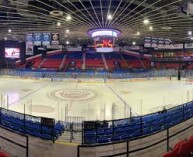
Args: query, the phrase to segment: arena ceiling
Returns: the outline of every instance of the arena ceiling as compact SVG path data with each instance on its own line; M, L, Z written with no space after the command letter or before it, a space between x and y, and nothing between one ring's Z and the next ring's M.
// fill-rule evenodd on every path
M25 40L25 34L32 32L60 32L61 41L65 43L67 40L71 43L90 44L93 40L87 37L87 33L88 29L105 27L116 28L122 31L122 34L117 42L120 44L129 44L134 40L140 44L146 36L169 38L173 41L180 41L190 40L190 36L186 32L193 30L193 21L191 16L183 15L179 13L179 6L185 2L181 0L0 0L0 32L1 30L0 39L7 38L13 40ZM51 15L53 11L58 11L62 14L55 15ZM149 24L144 24L144 20L148 20ZM11 33L7 31L11 28Z

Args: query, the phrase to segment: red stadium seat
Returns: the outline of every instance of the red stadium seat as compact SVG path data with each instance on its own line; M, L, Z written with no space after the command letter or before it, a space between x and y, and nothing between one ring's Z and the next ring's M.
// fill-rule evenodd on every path
M190 153L191 150L190 147L188 140L187 142L181 144L179 148L178 155L180 157L187 157Z
M161 156L164 157L177 157L176 154L177 153L173 151L169 151L171 152L168 152Z
M9 157L11 156L6 153L2 151L0 151L0 157Z

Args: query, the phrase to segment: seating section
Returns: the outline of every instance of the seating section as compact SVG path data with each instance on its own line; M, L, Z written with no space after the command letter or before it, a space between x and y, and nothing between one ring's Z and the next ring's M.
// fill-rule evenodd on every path
M134 57L136 56L131 56L126 54L122 54L123 58L127 61L128 67L133 69L146 68L150 68L151 67L150 64L151 66L151 61L149 59Z
M43 60L41 57L30 60L30 62L34 62L32 68L34 69L38 69L42 61L41 69L53 70L57 71L59 68L65 55L67 55L67 56L64 63L63 68L64 71L75 70L80 70L82 69L83 61L83 53L81 52L70 52L64 53L66 54L59 52L61 53L53 54L49 54L44 62L42 62ZM126 69L129 68L133 69L148 68L150 67L150 60L144 59L140 59L136 57L128 55L129 54L122 54L113 52L111 53L104 53L104 55L108 68L112 71L117 71L121 72ZM103 61L101 53L86 53L85 56L85 64L86 70L87 70L94 69L92 70L101 69L105 69L104 61ZM24 68L26 64L22 65L18 64L17 65L18 68Z
M193 136L192 136L187 140L183 140L179 142L176 144L175 145L171 151L166 153L163 155L161 156L164 157L187 157L191 156L191 152L193 152Z
M104 53L105 59L108 60L114 59L121 60L121 58L120 54L113 52L109 53Z
M41 68L53 69L58 70L61 63L63 59L64 55L63 53L59 53L61 54L48 55L45 61L41 66Z
M105 68L104 63L102 59L86 59L85 64L86 64L86 68Z
M121 59L121 55L117 53L113 53L115 52L111 53L104 53L104 56L109 69L110 70L112 71L121 70L121 69L126 67L125 61Z
M191 64L186 68L189 69L193 69L193 64Z
M176 69L180 67L180 64L178 63L168 63L158 62L156 63L155 64L155 68L160 69Z
M141 62L139 61L141 60L136 59L135 60L131 60L127 61L129 68L134 68L135 69L139 68L143 68L143 66Z
M1 150L0 153L0 157L12 157L10 155L5 152Z
M59 69L59 67L62 61L62 59L46 59L45 61L41 66L41 68L46 68L55 69L55 70Z
M111 142L120 141L138 138L139 137L144 136L158 132L175 125L178 124L183 121L193 117L193 102L192 102L167 110L163 110L163 111L147 115L140 117L136 117L120 120L108 121L100 121L102 122L96 121L95 124L96 122L94 129L90 129L86 128L83 129L83 143L86 144L106 143Z
M82 59L82 54L83 56L82 52L69 52L71 53L67 53L67 58L70 59Z
M72 71L77 70L75 71L83 69L82 68L83 61L82 61L83 56L82 52L69 52L71 53L67 53L67 55L64 65L63 69L65 70L63 71L70 71L68 72Z
M61 135L64 130L64 125L60 122L56 122L56 124L54 126L50 127L46 126L41 123L42 121L40 117L30 116L31 115L26 115L12 111L3 109L1 109L1 113L0 124L1 125L8 128L18 132L38 137L49 140L54 140L60 135Z
M114 52L110 53L103 53L108 67L111 71L118 71L122 72L122 70L125 71L125 69L133 70L134 69L147 69L151 68L151 59L144 58L139 56L133 56L126 53L121 54L119 53ZM48 54L48 55L45 62L41 65L41 68L52 69L58 70L59 67L65 54L67 55L66 60L64 63L64 68L63 66L64 71L67 71L69 67L74 67L70 69L73 70L73 68L80 70L81 68L82 70L83 60L83 52L66 52L68 53ZM85 53L85 62L86 70L95 69L93 70L100 69L105 69L105 66L103 62L104 62L100 53L92 52L94 53ZM193 64L182 63L159 62L155 62L155 64L154 68L159 69L176 69L180 68L183 64L187 64L186 68L189 69L193 69ZM24 68L27 66L26 65L29 61L33 63L32 69L33 68L37 70L42 61L42 58L40 57L27 61L27 63L22 65L18 63L15 65L19 68Z

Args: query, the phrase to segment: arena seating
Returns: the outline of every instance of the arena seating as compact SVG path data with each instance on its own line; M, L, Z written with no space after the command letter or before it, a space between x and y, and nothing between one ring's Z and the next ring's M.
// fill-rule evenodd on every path
M193 64L191 64L186 68L189 69L193 69Z
M65 61L64 67L66 68L63 70L68 71L71 69L79 69L79 71L82 67L82 60L78 59L68 59L68 57Z
M32 67L33 69L37 69L40 68L46 70L53 70L57 71L59 68L62 62L64 55L67 55L64 64L62 68L65 71L76 70L81 70L83 65L83 53L81 52L70 52L64 53L66 54L59 52L61 53L53 54L48 54L48 55L44 62L41 62L44 60L40 57L30 60L34 63ZM134 56L131 56L127 54L121 54L114 52L110 53L103 53L108 67L111 71L113 71L117 72L117 71L121 72L128 68L138 69L143 68L149 68L150 66L150 60L146 59L140 59ZM101 53L86 53L85 58L85 64L86 70L90 69L94 70L99 69L105 69L105 64L102 58L102 57ZM24 68L26 64L22 65L18 64L17 65L18 68ZM40 66L41 63L41 68Z
M177 69L181 66L180 65L179 63L174 63L162 62L159 62L155 63L155 68L158 69Z
M42 60L41 58L37 58L32 61L34 61L33 68L37 69L39 66Z
M193 117L193 102L189 102L191 103L184 104L180 106L175 107L168 110L164 110L160 112L155 113L146 115L141 117L135 117L126 119L109 121L96 122L96 124L97 128L88 130L83 130L84 137L82 138L84 139L83 143L86 144L106 143L110 142L127 140L137 138L143 136L149 135L163 130L167 128L171 127L183 121Z
M71 53L67 53L67 56L63 66L63 70L66 71L70 72L70 71L74 72L73 71L81 70L82 69L82 65L83 61L82 62L83 54L80 52L69 52Z
M102 53L86 53L86 59L102 59L101 54Z
M104 64L102 59L86 59L86 67L89 68L104 68Z
M41 68L53 69L58 70L64 56L63 52L62 54L60 53L61 54L48 55L45 61L41 66Z
M56 69L56 71L59 67L62 61L63 60L55 59L46 59L46 61L42 64L41 68L49 68Z
M12 157L9 155L5 152L1 150L0 151L0 157Z
M127 54L122 54L123 58L127 61L128 67L128 68L132 68L136 69L141 68L150 68L150 65L151 63L149 59L141 58L135 56L131 56Z
M0 124L1 125L8 128L16 131L22 133L49 140L54 140L60 135L61 135L64 130L64 125L60 122L56 122L54 126L55 127L50 127L42 125L41 123L41 119L42 118L38 117L27 115L26 114L24 118L24 114L19 113L12 111L7 110L5 109L1 109L1 113Z
M114 59L121 60L121 58L120 54L113 52L109 53L104 53L105 59L109 60Z
M164 157L187 157L192 156L190 155L192 151L193 153L193 136L192 136L187 140L183 140L179 142L176 144L175 145L171 151L166 153L163 155L161 156Z
M67 54L67 58L70 59L82 59L83 57L82 56L82 52L68 52Z

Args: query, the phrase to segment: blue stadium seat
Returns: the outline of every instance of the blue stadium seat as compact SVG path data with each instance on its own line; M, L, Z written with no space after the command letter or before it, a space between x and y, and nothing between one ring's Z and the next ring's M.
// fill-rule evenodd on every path
M109 141L109 139L108 138L102 137L103 138L98 138L97 143L108 143Z

